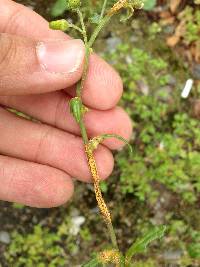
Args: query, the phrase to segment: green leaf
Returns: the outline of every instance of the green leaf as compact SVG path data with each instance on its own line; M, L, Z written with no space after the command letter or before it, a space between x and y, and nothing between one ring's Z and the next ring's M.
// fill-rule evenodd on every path
M167 227L165 226L159 226L161 227L156 227L156 229L154 229L147 233L144 237L137 240L129 249L126 254L126 258L128 262L130 262L133 256L137 254L145 252L146 249L149 244L153 241L157 239L161 239L166 231Z
M57 17L62 15L66 10L66 0L57 0L52 7L50 13L52 17Z
M133 153L133 149L131 145L130 145L128 140L127 140L121 136L116 134L104 134L100 136L104 139L102 141L109 138L115 138L125 143L128 147L130 151L130 153Z
M143 9L149 11L153 9L156 5L156 2L158 1L154 0L146 0L144 1L144 5Z
M194 243L190 244L188 248L188 252L191 258L196 259L200 259L200 243Z
M98 148L99 144L103 142L105 140L109 138L115 138L123 142L128 146L131 153L133 153L133 151L132 147L129 143L128 140L127 140L121 136L116 134L101 134L103 135L98 135L100 136L95 137L89 141L89 145L91 150L93 151Z
M87 263L82 266L83 267L92 267L101 266L98 264L100 264L98 260L96 259L98 258L95 258L93 259Z

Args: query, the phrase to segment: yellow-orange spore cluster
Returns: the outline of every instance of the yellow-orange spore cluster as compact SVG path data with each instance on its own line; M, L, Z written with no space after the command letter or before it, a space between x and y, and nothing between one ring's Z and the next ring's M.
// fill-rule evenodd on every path
M116 13L121 9L124 7L125 7L125 6L128 2L128 0L120 0L116 3L115 3L113 7L109 10L108 14L112 15Z
M98 255L99 257L99 259L101 262L106 264L107 263L112 263L117 265L115 266L119 266L120 264L120 255L119 251L115 250L106 250L102 252Z
M99 176L97 167L96 162L94 157L92 147L91 149L90 145L85 145L85 150L87 157L88 163L92 176L94 184L94 188L97 201L98 205L104 219L107 224L111 224L111 216L109 211L103 198L102 193L100 187L100 178Z

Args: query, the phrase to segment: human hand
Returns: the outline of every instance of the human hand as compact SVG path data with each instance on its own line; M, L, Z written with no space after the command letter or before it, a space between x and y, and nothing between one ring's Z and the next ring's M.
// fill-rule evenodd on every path
M36 13L21 5L9 0L0 0L1 11L0 30L0 141L0 200L16 202L35 207L54 207L64 203L73 195L73 184L72 177L90 183L91 179L78 126L69 111L69 101L75 92L75 85L82 75L84 59L84 44L79 40L72 40L62 32L50 30L46 21ZM127 114L120 108L116 106L122 94L122 82L118 74L104 61L94 54L90 58L89 74L84 88L83 99L84 103L91 110L84 116L90 138L103 133L116 133L129 140L132 131L131 122ZM106 179L113 170L113 157L110 150L122 148L123 144L117 140L111 139L104 142L95 153L96 160L101 178ZM26 120L11 113L5 108L9 107L22 112L36 119L42 123Z

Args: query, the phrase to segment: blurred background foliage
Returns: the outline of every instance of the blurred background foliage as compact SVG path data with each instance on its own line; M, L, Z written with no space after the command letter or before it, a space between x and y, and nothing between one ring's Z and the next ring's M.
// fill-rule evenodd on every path
M124 94L120 104L124 107L132 118L134 130L132 138L134 153L130 154L127 149L115 154L116 166L111 178L101 185L113 214L113 218L119 241L120 247L124 250L139 236L153 226L163 224L168 225L168 232L163 240L155 242L145 255L140 255L135 262L135 267L155 267L160 266L179 267L200 266L200 81L200 1L184 1L146 0L144 11L137 12L132 20L121 25L117 16L102 34L95 47L96 51L118 70L124 81ZM40 210L29 208L16 204L1 203L0 220L0 267L20 266L36 267L79 266L107 245L107 236L104 226L99 217L91 185L85 185L77 183L76 192L72 202L63 207L50 210ZM64 7L65 0L51 1L37 1L24 0L16 2L23 3L34 9L49 20L53 17L69 16ZM103 1L85 0L83 8L87 18L99 10ZM181 93L188 78L193 78L194 84L191 95L187 100L181 98ZM110 0L108 5L112 5L114 1ZM69 18L76 22L76 17ZM88 22L88 28L92 29ZM72 35L77 37L73 31Z

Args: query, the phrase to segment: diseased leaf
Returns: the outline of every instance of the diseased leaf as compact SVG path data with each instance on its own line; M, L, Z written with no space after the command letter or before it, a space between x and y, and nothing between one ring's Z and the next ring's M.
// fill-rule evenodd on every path
M132 146L128 143L130 142L121 136L116 134L102 134L102 135L95 137L89 141L89 143L90 149L94 150L98 148L99 144L103 142L105 140L111 138L115 138L121 141L127 145L130 151L130 153L134 153L133 152Z
M126 254L126 258L129 263L130 261L134 255L145 252L146 249L148 245L152 242L157 239L159 239L163 237L165 232L167 228L166 226L159 226L161 227L156 227L156 229L154 229L149 232L143 237L137 240L129 249Z
M120 20L121 22L125 22L130 19L133 15L134 11L134 8L132 6L128 6L130 7L127 7L127 14L123 16L122 17Z
M54 4L51 9L51 13L50 11L52 17L57 17L62 15L66 10L66 0L57 0Z

